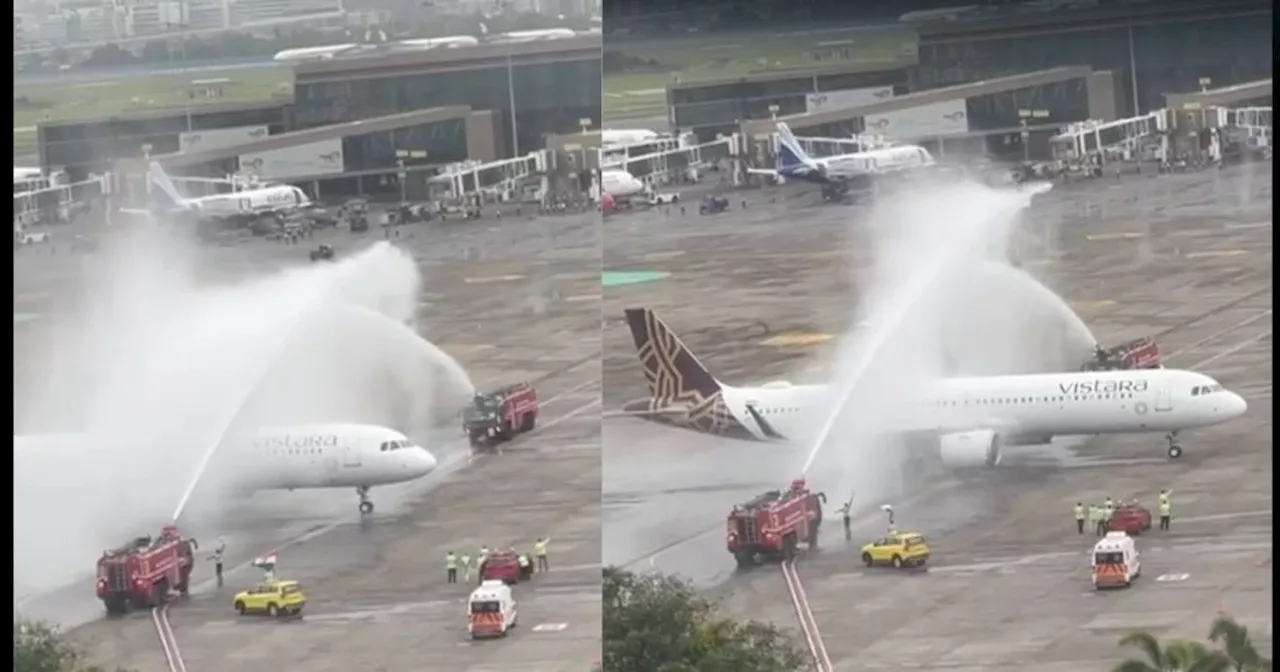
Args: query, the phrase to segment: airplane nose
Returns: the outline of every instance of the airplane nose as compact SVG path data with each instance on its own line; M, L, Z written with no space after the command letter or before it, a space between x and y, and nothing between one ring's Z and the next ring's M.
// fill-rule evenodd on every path
M412 458L406 462L406 467L418 476L423 476L433 471L437 466L437 460L430 452L423 448L419 447L412 451Z
M1231 392L1225 403L1226 412L1233 417L1237 417L1244 414L1247 410L1248 406L1247 401L1239 394Z

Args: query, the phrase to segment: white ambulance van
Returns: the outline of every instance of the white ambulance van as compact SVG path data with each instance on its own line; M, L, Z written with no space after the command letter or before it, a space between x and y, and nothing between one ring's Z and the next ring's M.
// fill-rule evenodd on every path
M468 629L473 639L506 636L511 628L517 625L517 604L510 587L500 580L486 580L471 594L468 603Z
M1111 588L1128 588L1134 580L1140 576L1141 568L1138 551L1133 538L1123 531L1109 531L1105 537L1097 542L1091 554L1092 580L1096 590Z

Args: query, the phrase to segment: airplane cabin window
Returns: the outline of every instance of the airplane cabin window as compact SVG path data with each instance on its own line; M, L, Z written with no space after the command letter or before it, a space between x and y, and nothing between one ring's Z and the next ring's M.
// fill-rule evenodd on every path
M380 452L387 452L388 450L388 443L386 442L382 442L384 443L381 443L379 448Z

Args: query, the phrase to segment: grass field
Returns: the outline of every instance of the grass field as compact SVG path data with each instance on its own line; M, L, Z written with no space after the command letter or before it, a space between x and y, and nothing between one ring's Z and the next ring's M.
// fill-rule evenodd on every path
M665 115L665 88L678 79L682 84L841 63L857 66L885 63L899 63L905 58L915 58L918 40L911 31L887 30L883 32L851 31L847 34L833 32L815 36L794 37L736 43L724 42L705 44L637 46L618 50L628 57L650 60L656 64L650 72L607 74L604 79L604 115L609 119L639 118ZM839 60L815 60L814 54L828 55L839 51Z
M14 157L34 154L36 139L35 127L41 123L99 119L164 109L177 110L195 109L208 104L263 101L279 95L292 96L292 68L264 67L201 71L174 75L143 75L115 78L105 77L103 81L77 81L65 83L14 84ZM188 96L188 89L205 87L193 86L193 81L228 79L219 85L222 94L216 97Z

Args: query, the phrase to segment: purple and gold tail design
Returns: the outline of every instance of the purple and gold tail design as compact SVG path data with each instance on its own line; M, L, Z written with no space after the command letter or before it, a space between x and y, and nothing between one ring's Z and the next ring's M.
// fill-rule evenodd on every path
M753 438L732 415L724 401L721 385L658 316L650 309L626 309L625 314L652 397L639 408L629 405L628 410L656 421L718 435Z

